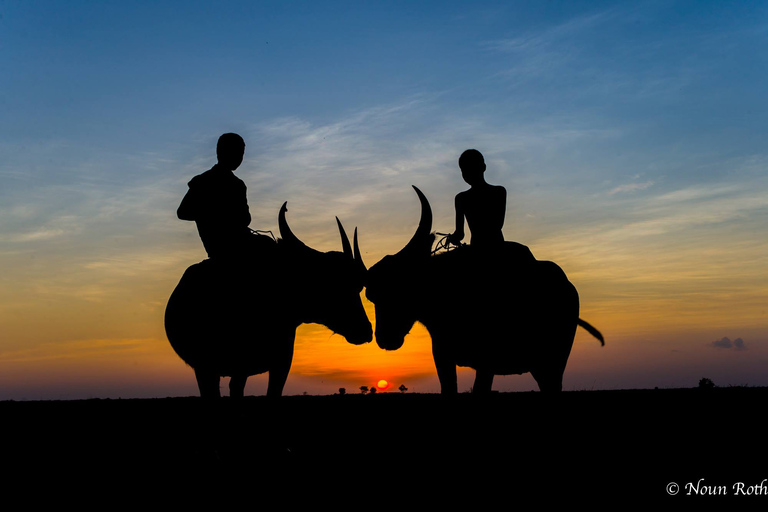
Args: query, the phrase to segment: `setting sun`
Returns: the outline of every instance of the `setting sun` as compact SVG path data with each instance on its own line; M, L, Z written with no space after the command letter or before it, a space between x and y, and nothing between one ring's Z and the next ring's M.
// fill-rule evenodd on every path
M383 390L387 388L389 385L387 381L382 379L383 380L378 381L377 386L377 387L379 390Z

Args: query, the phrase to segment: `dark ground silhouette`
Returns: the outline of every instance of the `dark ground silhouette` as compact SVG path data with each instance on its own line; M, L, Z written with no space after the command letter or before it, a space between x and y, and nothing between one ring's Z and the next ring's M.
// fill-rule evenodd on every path
M763 503L768 497L710 497L667 494L667 484L699 481L730 486L739 481L754 485L767 477L768 448L762 440L763 406L768 398L768 387L662 390L570 391L548 396L541 393L495 393L484 399L462 393L452 402L435 395L388 393L282 397L278 404L263 397L247 397L239 403L224 397L212 411L201 398L19 402L1 402L4 466L11 471L5 479L6 492L60 502L67 495L81 503L104 492L111 501L161 492L175 503L213 493L223 499L236 491L258 503L277 497L291 501L329 499L338 504L354 496L367 500L355 505L396 500L402 503L472 503L481 508L503 498L506 506L527 501L625 505L660 502L675 505L703 504L706 500Z

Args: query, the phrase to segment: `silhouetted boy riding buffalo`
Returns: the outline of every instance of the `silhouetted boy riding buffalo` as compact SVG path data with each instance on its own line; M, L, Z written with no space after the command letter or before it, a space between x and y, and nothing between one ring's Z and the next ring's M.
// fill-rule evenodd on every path
M579 317L579 300L577 291L556 263L536 260L526 246L513 242L505 242L502 232L506 206L506 188L488 183L485 178L486 164L481 153L473 148L463 152L458 162L462 177L471 188L456 195L456 231L446 237L448 248L452 244L459 245L464 236L465 218L472 234L470 246L433 256L432 212L424 193L414 187L421 202L422 211L419 227L408 245L395 255L386 257L370 269L367 276L366 295L375 305L377 342L381 348L395 350L403 344L404 337L417 320L425 326L431 334L434 359L443 395L457 394L456 366L470 367L476 370L473 393L490 393L494 375L531 373L542 391L561 391L564 372L579 324L604 343L602 335ZM433 294L433 282L450 282L448 294Z
M277 240L254 232L248 227L251 220L244 183L233 174L243 161L245 143L238 134L228 133L221 136L217 144L217 165L190 181L189 189L177 212L179 218L195 222L209 258L188 268L173 292L166 307L165 322L167 336L174 350L194 370L201 397L220 397L219 377L230 376L230 396L242 397L248 376L269 372L267 396L281 396L292 362L296 328L303 323L319 323L342 335L352 344L368 343L372 338L372 327L365 313L360 296L366 271L359 250L356 229L353 249L341 224L336 218L342 241L343 252L322 252L309 248L294 235L285 220L286 202L279 211L278 222L281 238Z
M602 334L580 318L578 292L555 263L535 260L527 248L514 242L503 242L503 246L491 252L468 246L432 256L434 236L431 232L432 214L429 202L421 191L414 187L421 202L422 211L418 228L408 244L396 254L387 256L369 269L366 282L366 297L375 304L377 344L383 349L395 350L401 347L406 335L418 320L430 332L434 360L443 395L457 394L456 366L470 367L477 370L473 393L490 393L494 375L531 373L542 391L561 391L563 374L572 346L577 326L582 326L603 342ZM463 272L469 274L467 279L455 279L449 294L434 293L434 283Z
M258 259L266 267L251 269L252 275L246 277L242 268L225 265L211 258L188 268L169 299L165 316L166 333L174 350L195 372L201 397L218 397L220 376L230 376L230 396L241 398L248 376L269 372L267 396L281 396L292 362L296 328L303 323L319 323L342 335L352 344L362 344L372 341L372 328L364 310L360 297L366 270L361 258L355 229L353 250L342 226L337 220L344 252L322 252L309 248L292 233L285 219L286 205L279 212L280 239L275 242L269 238Z

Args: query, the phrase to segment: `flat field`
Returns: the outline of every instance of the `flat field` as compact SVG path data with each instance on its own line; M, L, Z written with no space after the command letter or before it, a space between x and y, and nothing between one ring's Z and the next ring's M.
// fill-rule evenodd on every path
M168 499L170 503L220 496L223 501L241 492L250 499L298 504L297 500L342 502L347 499L363 508L386 501L428 505L449 504L512 509L527 503L556 503L625 505L655 502L686 506L707 501L748 503L755 506L768 505L768 451L764 438L768 388L737 388L573 391L551 396L538 393L497 393L483 400L463 394L453 401L434 395L383 393L374 395L288 396L275 402L262 397L206 402L197 398L0 402L4 448L5 488L41 502L50 499L58 503L136 499Z

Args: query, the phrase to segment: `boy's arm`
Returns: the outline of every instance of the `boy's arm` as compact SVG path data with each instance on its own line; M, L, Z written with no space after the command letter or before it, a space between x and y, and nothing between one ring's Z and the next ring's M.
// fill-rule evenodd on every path
M240 203L242 205L238 210L238 217L240 221L243 225L248 226L250 225L252 219L250 214L249 207L247 200L247 189L243 182L241 194L242 199Z
M456 222L456 228L454 233L449 236L448 241L453 244L458 245L464 237L464 221L465 213L462 194L457 194L455 200Z
M500 185L498 207L499 209L497 218L499 219L500 224L498 229L502 229L504 224L506 211L507 193L506 189Z
M190 189L183 198L181 203L177 210L177 215L180 220L195 221L194 209L195 199L192 188Z

